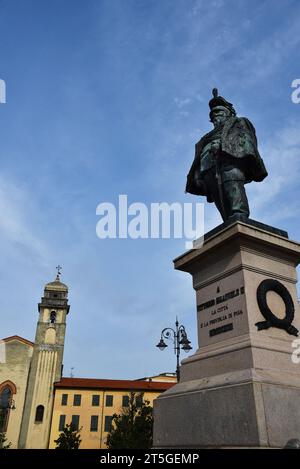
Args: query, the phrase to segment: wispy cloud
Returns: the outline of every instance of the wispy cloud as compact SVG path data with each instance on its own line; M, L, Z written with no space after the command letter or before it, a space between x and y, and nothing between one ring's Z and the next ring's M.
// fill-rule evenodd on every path
M282 64L286 62L288 57L293 55L293 50L298 47L300 43L299 28L299 18L297 16L291 20L288 28L281 30L280 39L277 31L266 38L244 50L239 58L235 62L236 69L239 71L239 76L235 77L234 81L244 84L243 86L256 83L262 80L266 80L268 77L272 77L279 69Z
M17 246L34 256L38 257L40 262L44 262L47 257L47 248L45 242L35 234L35 228L33 220L37 216L32 198L34 192L29 192L26 188L14 182L10 178L0 175L0 234L2 250L5 244L5 250L10 244L14 249Z
M175 97L174 100L175 103L178 108L181 109L184 107L185 107L190 104L191 100L190 98L181 98Z
M249 186L249 193L254 213L262 218L266 216L275 223L282 221L294 213L294 217L297 217L299 212L299 205L298 200L290 194L297 194L300 174L300 123L292 121L259 146L269 174L263 183L253 184ZM294 212L290 209L293 207Z

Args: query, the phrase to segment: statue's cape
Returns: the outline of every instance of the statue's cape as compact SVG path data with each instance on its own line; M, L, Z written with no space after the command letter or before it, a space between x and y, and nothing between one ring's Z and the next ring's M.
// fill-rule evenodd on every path
M230 157L231 161L236 158L239 159L239 163L243 162L244 172L246 178L245 183L255 181L260 182L268 175L263 161L258 151L255 129L249 120L245 118L232 117L227 119L222 130L221 141L221 150ZM201 154L204 147L206 145L209 134L205 134L195 146L195 157L193 163L187 176L186 192L198 195L210 196L204 189L199 189L196 181L201 179Z

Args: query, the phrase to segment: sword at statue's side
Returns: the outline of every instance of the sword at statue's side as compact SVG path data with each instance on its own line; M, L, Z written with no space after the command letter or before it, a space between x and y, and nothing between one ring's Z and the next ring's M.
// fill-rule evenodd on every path
M224 202L223 191L222 177L220 169L220 162L221 150L217 149L215 153L216 165L216 176L218 188L219 197L220 201L220 209L221 215L224 222L226 219L226 214Z

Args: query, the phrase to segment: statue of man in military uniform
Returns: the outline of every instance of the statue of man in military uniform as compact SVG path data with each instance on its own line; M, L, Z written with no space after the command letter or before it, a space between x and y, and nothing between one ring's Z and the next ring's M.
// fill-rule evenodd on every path
M195 147L195 158L187 177L186 192L207 197L207 201L215 203L224 221L238 219L244 219L249 217L250 212L244 184L254 181L262 181L268 174L257 148L257 141L254 127L248 119L237 117L233 105L220 96L217 89L213 89L213 98L209 101L210 113L210 119L214 126L213 130L202 137Z

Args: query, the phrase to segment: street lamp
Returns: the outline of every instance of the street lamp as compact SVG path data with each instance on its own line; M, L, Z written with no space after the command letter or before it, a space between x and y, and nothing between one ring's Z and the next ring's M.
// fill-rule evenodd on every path
M191 343L188 339L186 331L184 326L182 325L179 326L178 319L176 318L175 326L175 330L169 327L163 329L161 333L161 337L159 342L156 346L162 351L168 346L163 339L168 339L173 341L174 347L174 353L176 354L177 364L176 369L177 381L180 382L180 375L179 358L181 349L188 353L192 348Z

